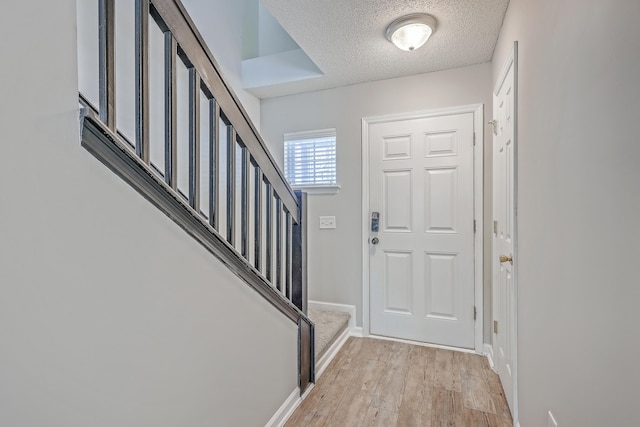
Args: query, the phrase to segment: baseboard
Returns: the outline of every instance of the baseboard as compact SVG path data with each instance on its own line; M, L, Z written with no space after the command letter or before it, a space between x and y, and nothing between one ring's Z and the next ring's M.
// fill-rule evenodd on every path
M320 377L345 343L351 334L349 328L346 328L334 341L324 353L320 359L316 363L316 373L315 371L316 381Z
M497 373L494 360L494 352L493 348L491 344L485 343L484 346L484 353L486 356L490 367L493 371ZM514 420L514 427L521 427L521 426L518 420Z
M361 338L364 337L363 330L363 328L361 327L355 327L350 330L350 336L357 337Z
M335 357L342 347L346 342L349 337L353 337L362 338L363 334L362 327L356 327L352 329L347 328L334 342L316 364L316 381L324 371Z
M300 396L300 389L296 388L273 416L267 423L264 427L282 427L301 402L303 400Z
M342 304L314 301L309 300L308 303L308 307L314 309L339 312L345 312L350 314L350 317L348 325L350 331L351 331L357 328L356 323L356 307L353 305ZM361 326L359 329L362 330Z
M495 371L494 358L494 354L492 345L490 344L485 343L484 346L484 352L488 360L491 369Z

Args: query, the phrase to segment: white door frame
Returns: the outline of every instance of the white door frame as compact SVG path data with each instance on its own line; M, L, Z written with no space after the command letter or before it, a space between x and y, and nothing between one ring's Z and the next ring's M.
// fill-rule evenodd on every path
M518 267L519 263L518 238L518 138L518 42L514 41L512 48L498 76L493 91L493 96L496 97L506 78L511 67L513 66L513 73L514 85L513 92L514 96L513 115L513 178L514 216L513 239L513 265L512 270L513 292L513 301L514 319L512 340L513 370L512 374L513 378L513 401L512 416L514 425L519 426L518 395L518 360L517 356L518 324ZM496 260L492 260L492 296L494 292L493 264ZM492 206L494 206L493 199Z
M361 178L362 186L362 249L363 281L362 285L363 297L362 303L363 319L363 336L370 336L370 291L369 262L370 258L369 241L369 173L370 169L369 160L369 128L370 124L444 116L468 113L473 113L474 131L474 218L476 222L476 232L474 238L474 280L475 304L477 316L475 322L475 351L481 354L483 350L483 218L483 162L484 124L483 115L484 107L482 103L462 106L407 113L368 117L362 118L362 174Z

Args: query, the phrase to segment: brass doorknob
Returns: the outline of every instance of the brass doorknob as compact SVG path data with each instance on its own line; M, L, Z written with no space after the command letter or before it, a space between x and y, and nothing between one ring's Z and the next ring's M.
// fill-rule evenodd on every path
M513 264L513 257L510 253L510 255L499 255L500 264L501 263L509 262L511 264Z

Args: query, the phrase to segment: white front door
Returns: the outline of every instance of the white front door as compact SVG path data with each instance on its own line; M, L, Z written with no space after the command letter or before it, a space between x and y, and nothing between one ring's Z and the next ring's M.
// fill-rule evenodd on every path
M379 213L379 230L370 232L370 332L373 334L452 346L474 348L474 153L473 145L474 119L473 113L466 113L371 124L369 130L369 200L370 214Z
M515 80L514 57L512 56L505 67L503 77L496 86L494 97L494 107L493 180L494 219L493 242L493 314L494 322L493 335L494 361L508 402L515 420L514 408L516 331L516 301L513 262L515 231L515 124Z

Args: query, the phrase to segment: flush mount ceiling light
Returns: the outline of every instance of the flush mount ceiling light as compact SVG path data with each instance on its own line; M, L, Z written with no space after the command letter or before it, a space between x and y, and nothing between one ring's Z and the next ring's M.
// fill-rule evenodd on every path
M386 34L386 38L400 49L406 51L412 51L422 46L436 29L436 21L433 16L426 14L411 14L399 18L395 20L387 27Z

